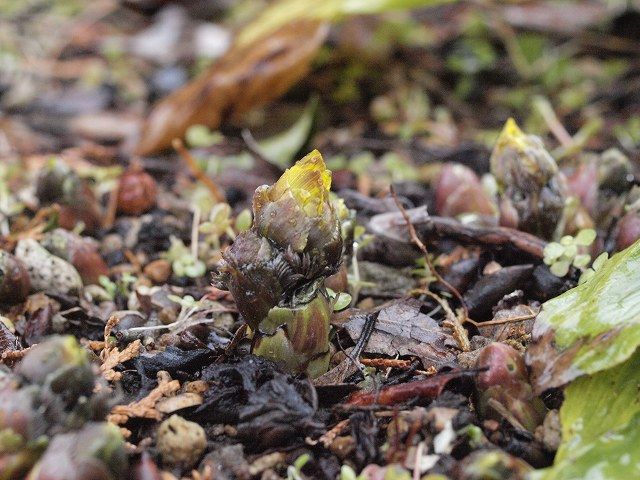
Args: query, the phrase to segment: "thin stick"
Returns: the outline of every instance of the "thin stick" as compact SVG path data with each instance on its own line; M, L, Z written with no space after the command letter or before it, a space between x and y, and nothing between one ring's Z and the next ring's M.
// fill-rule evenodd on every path
M400 202L392 185L390 187L390 191L395 203L403 217L406 223L411 240L420 250L424 256L428 267L431 273L436 279L440 283L446 287L459 301L463 310L465 320L469 318L468 313L468 309L461 294L456 288L444 279L435 268L429 256L425 245L418 237L415 229L406 211Z
M199 167L196 160L184 146L182 140L178 138L174 138L172 142L173 147L181 156L187 165L193 176L207 187L216 201L221 203L226 201L224 195L212 179L207 176Z
M120 182L118 181L115 186L110 192L107 206L105 214L103 218L102 225L104 229L110 229L114 225L117 213L118 198L120 186Z
M248 328L248 324L243 323L236 331L232 338L230 342L225 349L225 355L229 355L233 353L239 343L244 337Z
M191 232L191 255L196 262L198 259L198 249L199 229L201 217L201 211L199 207L193 204L193 216Z
M533 311L529 314L519 316L509 317L502 319L493 320L484 322L479 322L471 321L475 326L480 327L498 325L509 323L513 323L517 322L524 321L535 318L539 312L533 312Z
M502 246L507 245L516 248L525 253L541 259L544 257L544 248L547 242L526 232L506 227L478 226L463 224L454 218L432 216L422 207L411 212L413 227L418 229L423 238L452 238L462 243L471 244L479 244L491 246ZM406 238L403 230L401 234L396 229L406 226L406 216L389 212L376 215L371 220L369 225L373 232L381 236L411 243L411 238Z
M407 369L411 367L412 362L409 360L394 359L380 358L361 358L360 361L363 365L380 369L392 368L401 369Z

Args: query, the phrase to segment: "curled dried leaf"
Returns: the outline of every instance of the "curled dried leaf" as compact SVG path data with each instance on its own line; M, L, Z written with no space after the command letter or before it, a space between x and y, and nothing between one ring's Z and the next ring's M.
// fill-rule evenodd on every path
M280 96L308 72L311 61L324 41L328 31L328 24L319 21L305 20L292 22L283 26L276 31L250 43L237 45L199 77L163 100L154 107L143 127L141 138L136 150L138 154L147 155L170 147L173 138L182 138L191 125L202 124L216 130L226 119L237 119L243 114L255 107L266 103Z

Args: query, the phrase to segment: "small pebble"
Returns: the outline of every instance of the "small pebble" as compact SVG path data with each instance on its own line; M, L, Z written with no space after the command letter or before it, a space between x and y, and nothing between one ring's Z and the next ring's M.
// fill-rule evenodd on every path
M150 280L156 284L165 284L171 274L171 263L164 259L159 259L151 262L144 267L143 272Z
M22 261L26 268L30 278L32 289L36 291L43 291L56 294L66 294L79 292L82 288L83 284L80 276L77 270L69 263L62 259L51 254L34 239L23 239L19 241L15 250L15 257Z
M206 435L204 430L199 424L188 421L177 415L172 415L159 426L157 433L157 446L164 464L175 467L189 468L194 466L206 448Z

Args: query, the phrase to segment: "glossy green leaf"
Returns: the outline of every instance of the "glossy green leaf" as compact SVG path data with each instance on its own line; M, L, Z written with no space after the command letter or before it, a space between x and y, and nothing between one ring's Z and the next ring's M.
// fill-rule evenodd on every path
M342 292L337 294L337 296L334 300L333 310L338 311L342 310L348 307L351 303L352 299L351 295L347 293Z
M530 476L530 480L576 480L580 479L599 480L623 480L640 478L640 398L638 390L640 383L640 350L636 352L630 359L614 368L577 379L566 388L564 402L560 411L563 441L556 455L554 464L551 468L535 472Z
M532 382L538 393L553 387L559 387L585 374L591 374L608 369L628 359L640 344L640 241L604 262L591 278L577 287L545 303L533 329L533 342L527 354L527 361L532 368Z

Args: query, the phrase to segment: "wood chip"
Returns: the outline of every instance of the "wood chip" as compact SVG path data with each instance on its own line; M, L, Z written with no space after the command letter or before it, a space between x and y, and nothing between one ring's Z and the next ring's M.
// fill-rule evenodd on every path
M122 376L122 372L116 372L114 369L117 365L137 357L140 353L142 345L139 339L131 343L123 350L119 351L117 347L103 350L103 354L105 353L100 370L104 378L109 381L113 381L120 380Z
M200 405L202 404L203 400L202 396L196 393L183 393L176 396L167 398L160 401L156 404L156 409L163 414L169 414L182 409Z
M164 398L168 397L176 392L180 389L180 382L177 380L172 380L168 373L164 371L160 371L157 375L158 381L158 386L151 391L145 398L127 405L117 405L113 407L111 413L108 417L108 421L118 425L125 423L130 418L143 418L159 420L162 418L163 414L156 409L156 404Z

